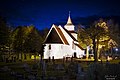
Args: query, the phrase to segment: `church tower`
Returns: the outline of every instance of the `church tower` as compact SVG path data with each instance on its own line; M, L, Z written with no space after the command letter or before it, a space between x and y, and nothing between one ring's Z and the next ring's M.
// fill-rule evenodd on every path
M77 33L75 31L75 27L72 22L70 15L70 11L69 14L69 15L67 23L64 27L67 31L68 29L68 31L72 36L73 34L73 36L77 41Z
M67 23L67 24L63 27L69 31L74 31L75 29L74 30L75 27L72 22L71 20L70 13L69 11L69 15Z

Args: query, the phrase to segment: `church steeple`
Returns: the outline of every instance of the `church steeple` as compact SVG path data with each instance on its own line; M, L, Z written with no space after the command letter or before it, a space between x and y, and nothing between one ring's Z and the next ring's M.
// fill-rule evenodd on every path
M70 15L70 11L69 10L69 15L67 23L67 24L63 27L69 31L74 31L74 27L75 27L72 22Z
M72 23L70 16L70 12L69 10L69 15L67 23L69 25L73 24Z

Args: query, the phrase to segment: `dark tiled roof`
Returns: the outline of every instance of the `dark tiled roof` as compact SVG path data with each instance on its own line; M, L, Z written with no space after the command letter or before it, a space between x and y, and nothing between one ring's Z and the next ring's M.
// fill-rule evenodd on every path
M58 43L63 44L63 43L55 29L56 28L52 28L51 32L49 34L44 43Z
M59 27L55 26L54 26L51 31L48 35L48 36L45 41L44 43L57 43L69 45L69 44L63 33Z
M61 28L55 27L57 30L59 34L64 42L64 43L68 45L69 44L63 33L60 29Z

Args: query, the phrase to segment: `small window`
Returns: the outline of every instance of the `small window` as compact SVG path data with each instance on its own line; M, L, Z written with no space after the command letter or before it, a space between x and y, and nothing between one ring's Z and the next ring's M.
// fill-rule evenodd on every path
M49 50L51 50L51 45L49 45Z

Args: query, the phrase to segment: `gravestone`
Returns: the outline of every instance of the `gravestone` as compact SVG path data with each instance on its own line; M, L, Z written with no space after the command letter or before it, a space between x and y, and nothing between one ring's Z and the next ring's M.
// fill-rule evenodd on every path
M77 67L77 63L73 62L71 62L68 66L68 67L66 71L66 75L70 78L68 79L72 79L76 80L77 72L78 72Z
M46 65L45 61L42 60L41 63L41 67L42 73L40 74L42 74L41 78L44 79L45 78L46 70Z
M11 71L11 69L7 66L3 66L5 67L1 68L2 71Z
M64 68L62 64L58 64L56 67L57 70L64 70Z
M48 61L51 62L51 59L50 56Z
M77 67L77 76L76 80L84 80L85 74L85 73L82 67L78 64Z
M96 79L101 80L103 80L105 76L104 75L105 72L106 74L105 70L106 72L106 68L105 67L107 66L104 66L99 63L93 63L89 65L88 68L87 73L86 71L87 77L87 79L94 80L98 80Z
M80 65L78 63L77 68L77 72L79 75L82 71L80 70L82 69Z
M25 71L30 73L31 71L31 69L29 65L25 63L21 66L23 67Z
M55 64L55 60L53 55L52 58L52 63Z
M35 80L35 76L33 75L28 75L28 80Z
M65 61L65 57L63 55L63 64Z

